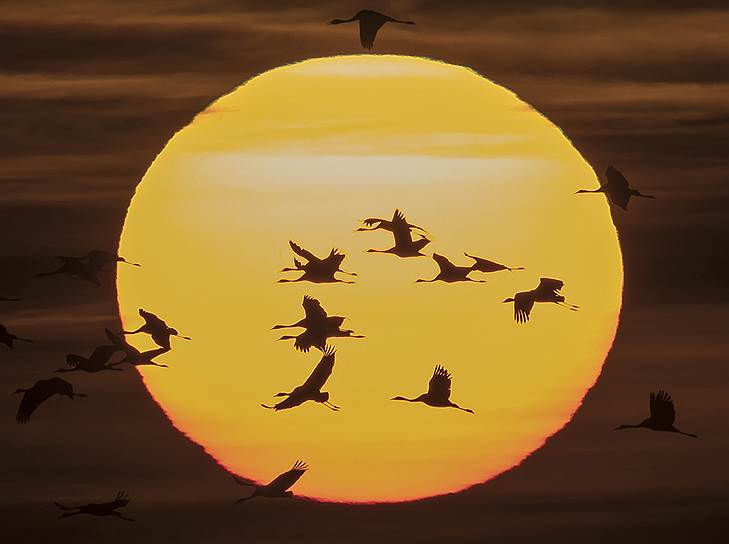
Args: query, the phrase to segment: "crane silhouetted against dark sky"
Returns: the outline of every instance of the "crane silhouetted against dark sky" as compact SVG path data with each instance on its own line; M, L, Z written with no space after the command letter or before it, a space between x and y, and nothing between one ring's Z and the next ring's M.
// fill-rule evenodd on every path
M697 435L681 431L674 426L676 416L674 402L669 394L661 390L656 393L651 391L650 396L650 416L637 424L626 424L618 426L615 430L619 430L633 428L644 428L656 431L670 432L682 434L690 437L697 438Z
M375 11L369 10L361 10L349 19L334 19L329 22L330 25L335 25L357 21L359 22L360 40L362 47L371 50L374 45L374 41L378 31L385 24L389 22L410 25L415 25L414 21L399 20Z
M68 368L62 368L55 371L58 372L64 372L81 371L91 373L107 370L120 371L123 369L116 368L111 361L112 357L119 351L119 347L112 345L103 345L95 348L91 355L87 357L75 354L68 354L66 357Z
M0 324L0 342L10 348L14 348L14 343L17 341L29 343L33 342L31 339L23 338L9 332L7 328L4 325Z
M68 506L57 502L53 503L60 509L67 512L59 515L59 518L65 518L83 514L101 517L106 516L116 517L126 521L134 521L134 519L126 517L116 510L127 506L131 501L124 491L119 491L113 501L101 503L90 503L79 506Z
M72 384L67 381L60 378L54 377L54 378L38 380L31 388L23 389L16 389L15 394L23 393L16 417L16 421L21 424L28 423L32 414L41 404L50 398L55 395L64 396L72 400L76 397L85 397L88 395L75 392Z
M582 189L577 191L577 194L586 193L604 193L610 201L622 209L626 211L631 197L638 197L654 199L656 196L644 194L637 190L630 187L628 181L622 173L611 165L609 165L606 171L605 176L607 181L601 183L600 188L593 190Z

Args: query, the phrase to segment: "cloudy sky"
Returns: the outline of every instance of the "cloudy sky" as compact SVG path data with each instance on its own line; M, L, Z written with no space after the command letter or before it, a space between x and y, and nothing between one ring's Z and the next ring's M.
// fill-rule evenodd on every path
M0 306L0 323L37 342L3 353L0 380L9 395L0 395L3 471L0 519L11 535L35 542L45 538L123 540L148 535L151 541L279 541L289 539L324 542L533 540L534 535L558 541L632 538L669 540L715 532L729 509L726 427L729 341L725 334L729 293L726 280L729 240L726 151L729 132L729 9L724 2L609 1L368 2L143 1L8 1L0 9L0 224L2 235L0 294L24 299ZM469 66L515 92L559 126L599 173L612 162L643 190L659 197L614 214L624 253L626 283L620 329L602 377L571 424L522 465L493 482L460 495L415 504L355 508L331 505L250 503L240 512L228 505L240 492L223 471L168 424L135 375L78 377L78 385L95 389L94 409L74 410L73 421L53 413L25 428L13 423L18 400L9 394L62 365L64 353L85 350L103 340L103 326L118 327L111 277L100 289L64 281L30 282L29 275L54 265L53 256L115 247L130 197L143 173L171 135L216 98L261 71L305 58L361 52L354 27L326 27L328 19L348 17L363 6L417 22L417 26L383 28L375 52L426 56ZM614 424L643 417L650 389L665 387L677 401L680 425L700 435L699 441L645 433L612 434ZM126 511L140 521L133 525L104 519L56 521L52 500L103 499L124 487L135 499Z

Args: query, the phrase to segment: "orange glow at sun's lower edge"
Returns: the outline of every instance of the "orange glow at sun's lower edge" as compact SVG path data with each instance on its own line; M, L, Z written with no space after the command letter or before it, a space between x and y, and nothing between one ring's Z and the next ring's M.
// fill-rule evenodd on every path
M138 327L140 306L157 314L193 341L173 340L173 350L157 360L170 368L141 368L146 386L177 427L233 472L265 483L302 458L311 467L292 490L298 494L334 501L401 501L456 491L491 478L514 466L567 423L597 376L614 337L621 302L622 262L617 236L604 198L574 194L578 188L598 186L595 174L559 129L512 93L463 67L415 57L363 55L314 59L266 72L219 99L170 140L142 179L128 211L119 253L144 267L118 267L119 309L126 329ZM333 374L324 388L341 411L334 412L313 401L288 411L272 412L259 405L304 382L321 357L320 352L298 353L270 327L276 323L292 323L303 317L302 297L306 294L316 297L330 314L346 316L346 325L367 338L331 340L337 351ZM396 207L433 235L425 253L441 253L460 266L470 264L463 251L526 270L472 276L488 283L415 284L417 278L433 278L438 268L430 257L404 259L365 251L393 246L388 232L354 232L363 217L390 217ZM347 255L342 268L358 273L353 284L276 283L292 260L289 239L324 257L334 246ZM515 324L512 306L500 301L536 286L540 277L562 278L567 301L581 306L575 313L552 304L536 304L529 324ZM443 364L453 375L452 399L476 414L388 400L395 395L416 396L426 391L435 364ZM150 339L137 335L129 338L139 348L152 348Z

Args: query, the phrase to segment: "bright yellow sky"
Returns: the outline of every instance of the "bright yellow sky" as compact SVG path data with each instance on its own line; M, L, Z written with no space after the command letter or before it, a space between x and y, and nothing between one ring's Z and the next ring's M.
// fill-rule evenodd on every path
M465 68L416 57L361 55L309 60L268 71L215 102L172 138L145 175L130 205L119 252L144 268L119 267L120 312L127 328L139 325L138 307L153 311L194 341L173 341L173 351L159 359L171 367L143 369L144 382L176 426L237 474L266 482L301 458L312 466L293 491L330 500L393 501L451 492L491 478L517 463L566 423L597 376L615 333L622 289L622 262L617 238L605 199L574 196L577 188L598 186L595 174L558 128L509 91ZM275 323L291 323L303 316L302 295L315 295L330 314L348 316L345 324L368 337L362 340L334 339L338 359L325 389L342 409L337 414L313 402L278 414L259 407L279 391L288 391L303 382L319 360L319 351L301 354L269 328ZM425 251L442 253L458 264L470 264L463 251L527 270L486 275L487 284L415 284L415 278L432 278L438 270L431 258L408 259L365 253L366 249L392 247L389 233L353 233L360 219L371 216L390 217L397 206L435 237ZM292 263L289 238L323 257L335 246L348 255L343 267L358 273L357 285L278 284L279 269ZM581 306L579 313L544 304L537 305L528 324L517 325L504 298L536 286L541 275L564 279L566 300ZM436 362L453 373L453 401L475 410L476 414L387 400L394 395L416 396L424 392ZM136 336L136 346L152 347L149 340Z

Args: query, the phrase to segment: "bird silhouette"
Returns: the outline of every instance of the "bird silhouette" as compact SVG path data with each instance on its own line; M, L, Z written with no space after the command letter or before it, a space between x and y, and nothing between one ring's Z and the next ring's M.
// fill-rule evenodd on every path
M524 323L529 321L531 311L536 302L553 303L563 306L575 312L579 307L565 302L565 297L557 293L564 287L564 282L557 279L545 278L541 278L538 286L534 290L515 293L515 297L504 299L504 303L514 303L514 318L517 323Z
M655 199L655 196L643 194L639 191L630 187L628 182L622 173L611 165L609 165L605 174L607 181L601 184L600 188L593 190L586 190L584 189L578 190L576 194L585 193L602 193L606 195L612 203L624 210L627 210L631 196Z
M111 358L119 351L118 347L111 345L104 345L95 348L90 357L85 357L75 354L67 354L66 361L69 368L62 368L55 371L58 372L63 372L82 371L92 373L107 370L120 371L123 369L115 368L114 364L110 362Z
M129 497L122 491L119 491L113 501L102 503L91 503L79 506L68 506L55 502L54 504L60 509L68 512L60 515L59 518L65 518L82 514L86 514L96 516L112 516L117 517L126 521L135 521L131 518L126 517L116 510L122 508L128 505L130 501Z
M620 430L630 428L645 428L656 431L671 432L682 434L690 437L697 438L697 435L684 432L674 427L675 417L676 417L674 404L672 399L669 394L662 390L657 393L650 392L650 417L637 424L628 424L619 426L614 430Z
M99 268L82 258L72 257L58 256L55 258L61 261L61 265L56 270L38 273L33 277L39 278L57 275L68 275L94 284L100 287L101 283L98 277Z
M373 47L375 38L379 30L385 23L390 22L402 24L414 25L415 21L410 21L398 20L378 12L370 10L361 10L349 19L334 19L329 22L330 25L335 25L357 21L359 22L360 40L362 47L371 50Z
M318 300L305 294L302 305L305 311L305 317L295 323L288 325L274 325L273 330L302 327L304 331L298 335L283 335L278 340L288 340L293 339L295 349L306 353L313 347L325 352L327 339L337 337L364 338L364 336L355 334L353 330L340 328L346 318L339 316L329 316Z
M365 224L369 221L376 222L380 222L375 228L371 229L360 228L359 230L369 231L373 230L382 229L392 232L394 236L395 245L391 248L385 250L369 249L367 251L373 253L390 253L404 258L421 256L425 256L421 251L430 241L426 236L420 235L420 239L412 240L411 231L414 226L407 222L403 214L399 210L395 210L392 221L388 222L384 220L373 218L365 220Z
M361 222L367 227L360 227L355 231L363 231L365 232L378 230L382 229L393 233L397 225L403 221L404 221L404 217L398 208L394 212L392 220L383 219L374 217L365 219ZM418 226L405 221L405 224L409 230L419 230L424 234L428 234L426 230Z
M292 241L288 241L292 251L307 261L305 265L294 258L294 268L283 268L281 272L298 271L302 271L303 275L298 278L292 280L286 279L280 279L278 283L297 282L306 281L316 283L354 283L352 282L335 278L335 272L356 276L355 273L347 272L341 269L341 264L345 258L344 254L339 253L337 249L332 249L329 255L323 259L317 257Z
M154 314L145 310L140 308L138 313L144 319L145 324L133 331L122 331L122 334L128 335L140 333L145 333L150 334L154 342L161 347L166 348L167 350L171 349L170 338L174 336L187 340L191 340L190 337L180 335L176 329L168 326L166 322Z
M79 259L86 261L91 267L100 271L108 264L119 262L138 267L141 267L141 264L129 261L116 253L102 250L92 250Z
M429 406L436 407L450 407L470 413L475 413L470 409L461 407L450 400L451 388L451 375L442 365L436 365L434 372L429 382L428 392L414 398L407 398L400 396L393 397L391 400L414 402L421 402Z
M16 302L21 300L19 298L1 297L0 298L0 302Z
M509 267L505 265L479 257L463 252L465 256L476 261L472 267L472 270L487 273L495 272L505 270L511 271L518 270L524 270L524 267Z
M320 403L334 411L339 410L339 407L332 404L329 400L329 393L320 391L332 373L335 360L335 351L331 348L326 348L320 361L305 382L288 393L282 392L275 395L275 397L287 397L284 400L272 406L263 404L260 406L277 411L293 408L302 404L307 401L312 401Z
M22 338L10 333L4 325L0 324L0 343L1 343L12 349L14 348L14 342L17 341L29 343L34 342L31 340L26 338Z
M124 353L124 358L112 364L112 366L117 366L123 364L129 364L133 366L148 366L148 365L167 368L168 365L158 363L154 361L155 358L170 351L170 348L161 347L157 349L148 350L143 352L128 343L126 339L114 333L108 329L105 329L106 335L114 345L116 350Z
M434 278L429 280L423 279L416 280L416 282L432 282L441 281L449 283L468 281L471 282L485 282L485 280L475 280L468 277L468 274L473 271L473 267L456 266L444 256L434 253L432 257L439 267L439 272Z
M16 421L21 424L28 423L33 412L45 401L55 395L66 396L72 400L76 397L85 397L88 395L74 392L72 384L67 381L60 378L55 377L53 378L40 380L34 384L31 388L25 389L16 389L15 394L24 393L17 412Z
M277 498L291 498L295 495L289 489L297 482L309 467L302 461L296 461L292 468L276 477L273 481L265 485L259 485L249 481L242 480L233 476L234 480L240 485L254 488L252 494L237 500L234 504L238 504L256 497Z

